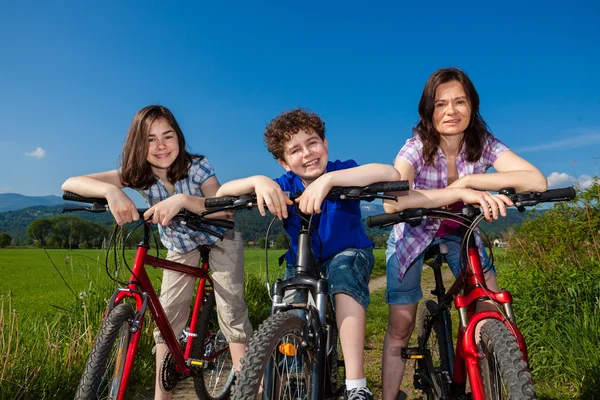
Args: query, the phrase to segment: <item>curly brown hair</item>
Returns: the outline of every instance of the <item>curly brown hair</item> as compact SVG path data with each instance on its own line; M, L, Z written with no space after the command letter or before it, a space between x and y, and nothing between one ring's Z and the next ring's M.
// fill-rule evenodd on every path
M464 133L461 145L466 145L466 161L475 162L481 158L484 144L487 139L493 137L486 123L480 114L479 109L480 102L478 94L472 82L465 72L456 68L443 68L436 71L430 76L425 85L419 104L418 109L420 120L413 129L413 134L419 136L423 143L423 156L426 164L432 164L440 143L440 133L434 128L433 117L435 106L435 96L437 88L442 84L455 81L461 84L466 94L471 110L471 119Z
M325 124L317 114L301 108L297 108L291 111L284 112L272 120L267 126L264 135L264 141L269 151L273 155L275 159L284 159L285 144L291 139L293 135L297 133L301 130L313 130L323 141L325 138Z
M171 111L164 106L156 105L150 105L137 112L132 121L122 152L120 178L123 185L127 187L145 190L157 182L157 178L154 174L147 159L148 151L148 136L151 126L156 120L163 119L172 127L177 137L179 148L179 153L175 161L168 167L167 176L170 183L174 183L188 176L189 166L193 158L204 158L186 151L186 143L183 133Z

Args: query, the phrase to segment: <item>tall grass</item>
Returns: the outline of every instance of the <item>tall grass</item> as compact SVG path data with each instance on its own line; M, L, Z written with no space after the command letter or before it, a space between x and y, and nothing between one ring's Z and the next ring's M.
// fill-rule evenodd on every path
M2 297L0 304L0 399L59 399L72 398L99 329L110 297L117 287L116 283L106 278L104 266L91 259L86 263L84 258L81 271L89 281L87 289L81 292L77 298L71 297L52 312L41 313L39 318L29 314L26 318L17 314L13 304L13 294L9 291L7 295ZM132 376L127 394L133 398L153 387L154 377L154 357L151 351L154 344L152 332L154 326L149 313L147 313ZM251 321L255 327L268 316L270 302L264 281L264 275L256 273L257 268L250 267L248 271L245 290ZM254 259L255 255L251 254L250 258Z
M600 211L597 182L593 187L579 194L578 201L570 204L559 204L542 216L526 222L517 234L510 238L510 247L505 259L513 266L499 275L500 284L509 288L514 296L517 322L525 337L529 350L531 367L541 398L555 399L572 398L592 399L600 393L600 284L600 249L598 245L600 237Z

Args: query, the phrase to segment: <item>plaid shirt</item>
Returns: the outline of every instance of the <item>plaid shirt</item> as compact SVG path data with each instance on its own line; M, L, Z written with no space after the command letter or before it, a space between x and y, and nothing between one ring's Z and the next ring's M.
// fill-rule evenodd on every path
M422 156L423 143L419 137L415 136L407 141L397 156L409 162L414 169L415 175L413 183L413 189L424 190L444 188L448 186L448 170L445 156L439 147L432 165L426 165ZM421 224L415 227L402 223L395 225L394 229L396 254L400 266L398 276L401 281L410 265L427 247L437 234L441 221L437 219L425 219ZM489 140L484 144L481 158L474 163L466 161L466 153L464 148L459 152L456 162L459 177L474 174L483 174L492 166L499 156L510 149L496 138ZM482 258L483 245L480 237L476 234L476 241Z
M159 225L159 230L161 241L168 249L178 253L186 253L196 248L200 245L209 245L220 239L204 232L193 230L181 224L181 221L173 220L165 227ZM176 182L174 186L173 195L182 193L200 197L204 197L200 187L207 179L215 175L213 167L206 158L194 158L191 163L188 172L188 177ZM163 182L159 179L157 183L153 185L147 190L138 189L138 191L145 199L150 207L166 199L170 196ZM227 229L210 226L209 228L218 233L224 233Z

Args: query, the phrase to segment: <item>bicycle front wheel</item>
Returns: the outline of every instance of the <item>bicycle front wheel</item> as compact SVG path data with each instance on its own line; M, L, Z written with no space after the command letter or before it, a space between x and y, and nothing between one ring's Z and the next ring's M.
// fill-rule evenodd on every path
M491 320L484 323L481 328L479 348L485 356L480 362L480 368L486 399L490 400L503 399L536 399L536 392L527 363L522 359L523 355L516 339L511 333L506 325L497 320Z
M449 395L449 362L450 358L449 351L450 348L444 338L446 337L450 340L451 327L449 325L446 336L444 332L444 326L438 305L435 301L429 300L420 305L417 314L417 320L418 346L429 352L430 357L426 357L418 361L420 370L422 371L421 379L423 396L424 400L435 400L445 398Z
M222 400L229 397L230 390L234 380L235 372L228 343L219 326L214 293L211 293L206 296L200 316L198 320L196 332L198 336L194 342L192 353L192 358L203 360L204 364L200 376L194 376L194 385L197 396L202 400Z
M86 365L75 396L75 400L94 399L116 399L120 390L124 393L125 389L121 387L124 376L124 368L127 351L132 335L130 329L134 314L133 308L128 304L123 304L118 305L107 314Z
M288 311L272 315L261 325L250 341L245 357L242 361L242 367L232 391L232 399L241 400L258 399L261 392L266 399L291 400L310 399L311 391L311 365L317 361L315 351L308 346L302 347L304 320L292 312Z

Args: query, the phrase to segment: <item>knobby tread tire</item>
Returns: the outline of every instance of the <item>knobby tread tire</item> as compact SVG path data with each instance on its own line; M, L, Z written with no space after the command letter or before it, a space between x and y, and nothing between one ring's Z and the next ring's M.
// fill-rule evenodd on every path
M417 314L417 335L418 345L421 347L428 345L431 356L431 361L438 363L441 370L449 372L449 357L443 335L444 327L442 320L438 317L434 320L429 337L428 344L424 343L426 333L426 325L433 315L439 315L439 306L434 300L427 300L419 306ZM423 389L423 398L426 400L437 400L449 394L449 389L446 378L438 371L429 371L429 366L426 358L419 360L421 368L425 370L430 378L435 380L442 389L442 397L438 397L433 389ZM431 335L435 333L435 338ZM451 326L448 331L451 332Z
M94 344L86 365L75 395L75 400L90 400L101 399L104 397L98 397L97 392L106 368L106 364L111 351L121 329L124 324L129 327L134 315L134 311L131 305L122 303L118 305L108 313L102 324L102 326Z
M242 366L232 390L231 397L232 400L245 400L258 399L257 394L262 381L266 366L271 354L275 349L281 338L290 333L295 333L300 337L302 334L302 328L305 322L298 316L289 312L283 312L272 315L263 322L255 333L250 341L249 346L242 361Z
M194 342L194 346L192 350L192 358L197 359L203 359L205 352L205 342L207 332L211 330L211 323L216 321L216 302L214 293L205 295L205 299L199 319L198 319L196 332L198 336ZM229 398L231 387L233 383L233 378L227 381L227 387L220 396L214 397L207 391L204 374L205 369L203 369L202 375L193 377L196 394L200 400L223 400ZM229 357L231 358L230 352Z
M480 368L487 399L496 399L507 398L511 400L523 400L536 399L536 392L527 363L523 360L523 356L516 339L511 333L506 325L497 320L489 320L482 325L480 336L480 348L486 357L480 361ZM501 377L504 392L502 397L496 393L492 393L492 380L488 378L494 374L496 367Z

